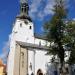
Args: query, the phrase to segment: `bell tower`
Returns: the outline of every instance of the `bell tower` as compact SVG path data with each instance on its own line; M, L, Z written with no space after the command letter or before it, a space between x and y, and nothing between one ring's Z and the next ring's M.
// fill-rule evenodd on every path
M34 39L34 26L33 23L28 13L29 10L28 0L20 0L20 14L16 17L16 20L14 24L12 32L13 32L14 36L15 36L16 41L28 42L28 43L32 43ZM33 39L33 40L32 40ZM32 41L31 40L32 40Z

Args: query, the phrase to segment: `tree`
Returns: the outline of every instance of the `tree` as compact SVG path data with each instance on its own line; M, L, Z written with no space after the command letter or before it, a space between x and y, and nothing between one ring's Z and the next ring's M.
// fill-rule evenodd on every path
M70 51L70 55L68 63L71 65L75 64L75 21L69 21L67 26L67 30L69 38L70 38L69 47Z
M54 11L54 15L53 15L51 20L47 22L44 26L45 31L47 40L50 42L54 43L50 45L50 50L49 48L48 54L51 54L55 56L56 54L60 59L61 69L62 67L64 62L65 52L65 46L69 40L67 39L69 38L65 38L66 36L65 29L66 23L64 21L67 17L67 10L65 6L65 1L63 0L55 0L55 3L53 11Z

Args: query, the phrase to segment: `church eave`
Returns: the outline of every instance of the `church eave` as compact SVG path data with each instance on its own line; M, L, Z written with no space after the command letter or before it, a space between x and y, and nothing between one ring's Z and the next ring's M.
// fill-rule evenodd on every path
M47 41L49 40L45 37L47 36L41 35L37 35L39 34L34 33L34 37L37 39L39 39Z
M24 19L28 19L31 23L32 21L32 19L28 16L20 15L15 18Z
M15 42L21 46L28 48L36 49L41 50L45 50L46 51L50 49L46 46L42 46L35 44L29 43L18 41Z

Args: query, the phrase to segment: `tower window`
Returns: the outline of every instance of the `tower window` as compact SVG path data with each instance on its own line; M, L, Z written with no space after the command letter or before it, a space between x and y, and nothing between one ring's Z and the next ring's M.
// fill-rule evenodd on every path
M20 27L22 27L22 23L20 23Z
M39 46L41 46L41 41L39 41Z
M28 21L26 20L23 22L26 24L28 24Z
M30 26L29 29L32 29L32 26Z
M23 13L23 9L22 7L22 11Z

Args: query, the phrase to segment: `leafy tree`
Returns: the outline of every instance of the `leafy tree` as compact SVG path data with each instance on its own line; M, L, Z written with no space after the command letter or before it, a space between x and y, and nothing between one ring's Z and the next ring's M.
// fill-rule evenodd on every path
M71 65L75 64L75 21L69 21L67 26L67 30L69 38L70 38L69 47L71 54L70 52L70 57L68 63L69 61L70 66Z
M65 47L67 43L68 41L69 43L68 35L66 38L66 34L68 33L65 33L66 29L65 31L66 23L64 21L67 17L67 10L65 5L65 1L63 0L55 0L55 3L53 11L54 11L54 15L52 16L51 20L47 22L44 26L45 31L47 40L50 42L52 42L52 44L50 44L50 48L48 52L48 54L51 54L55 56L56 55L60 58L61 68L63 65L65 54Z

